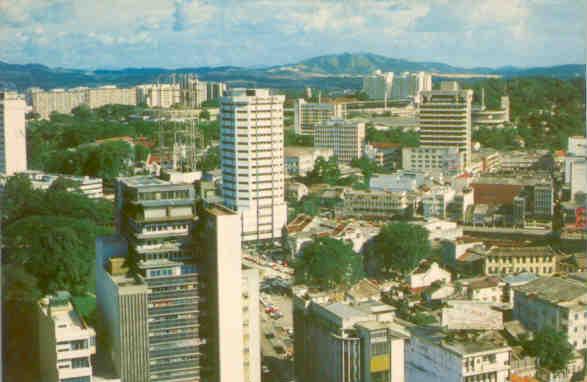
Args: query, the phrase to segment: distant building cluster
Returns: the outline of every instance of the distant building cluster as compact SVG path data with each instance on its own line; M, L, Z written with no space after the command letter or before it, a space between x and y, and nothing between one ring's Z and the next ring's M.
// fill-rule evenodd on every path
M174 105L181 105L188 108L199 108L204 101L217 99L223 95L226 90L226 84L219 82L210 82L200 81L194 74L181 74L176 81L169 83L155 83L138 85L134 87L122 88L110 85L93 88L81 87L66 89L54 89L47 91L37 88L28 88L27 93L27 100L32 107L32 111L39 114L44 119L49 118L52 112L56 112L68 114L75 108L82 105L86 105L90 108L97 108L109 104L132 105L145 104L150 107L168 108Z
M420 92L432 90L432 74L425 72L420 72L416 73L404 72L396 76L391 72L384 73L379 70L375 70L372 74L363 77L363 84L362 91L367 95L369 99L375 100L380 99L418 99Z

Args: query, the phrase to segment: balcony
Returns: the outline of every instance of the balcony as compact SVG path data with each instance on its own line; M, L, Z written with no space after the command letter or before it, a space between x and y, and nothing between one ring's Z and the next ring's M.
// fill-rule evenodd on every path
M197 298L198 296L197 289L188 289L179 291L159 292L152 292L150 296L150 300L172 299L177 298Z
M180 305L163 307L153 308L149 308L149 315L154 316L170 314L177 314L197 312L198 310L198 304L189 304L185 305Z
M160 286L182 285L191 284L197 283L198 279L197 274L187 275L175 277L156 278L152 278L147 280L147 286L154 288Z
M199 332L191 332L189 333L167 334L159 336L153 336L149 338L149 343L155 345L155 344L171 342L180 340L184 340L195 339L199 338Z
M169 371L178 370L183 370L188 369L199 368L199 359L193 359L195 360L169 363L165 363L155 364L150 365L150 370L152 373L155 372Z
M149 330L167 329L180 327L199 326L197 318L192 319L170 319L162 321L158 321L149 323Z

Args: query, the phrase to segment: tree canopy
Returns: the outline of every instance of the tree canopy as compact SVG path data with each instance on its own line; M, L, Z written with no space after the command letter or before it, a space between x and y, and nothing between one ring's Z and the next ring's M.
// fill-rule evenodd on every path
M317 238L302 250L301 256L294 263L296 283L301 283L328 289L340 286L351 286L363 277L363 271L362 258L352 250L351 246L341 241L331 238Z
M339 179L341 175L340 170L337 163L336 157L332 156L327 160L322 157L318 157L314 163L314 167L311 172L307 176L309 183L327 183L332 185L336 184Z
M558 372L564 370L572 359L573 353L573 348L568 341L566 333L562 331L558 331L551 327L546 326L534 334L533 339L524 342L523 345L526 351L531 355L538 358L540 366L552 372Z
M428 238L429 234L426 229L418 225L401 222L393 222L385 225L380 232L375 238L368 251L369 260L374 261L377 267L385 273L392 270L407 273L411 271L417 267L421 260L428 258L431 254L431 246Z

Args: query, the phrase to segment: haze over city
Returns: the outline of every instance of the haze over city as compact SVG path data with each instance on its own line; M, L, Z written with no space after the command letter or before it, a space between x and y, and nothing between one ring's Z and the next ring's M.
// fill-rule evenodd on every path
M347 52L368 52L410 60L442 62L460 67L539 66L578 63L585 61L584 28L585 2L572 0L493 0L485 1L409 0L313 1L270 1L136 0L91 2L71 0L37 1L0 1L0 60L15 64L34 63L66 68L181 67L214 66L268 66L285 64L320 55Z

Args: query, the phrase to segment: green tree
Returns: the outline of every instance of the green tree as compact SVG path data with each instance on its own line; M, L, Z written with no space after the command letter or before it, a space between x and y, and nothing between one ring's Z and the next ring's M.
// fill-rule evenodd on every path
M336 157L333 156L326 160L322 157L317 158L314 164L314 168L312 170L308 175L308 180L312 183L327 183L332 185L336 184L339 179L341 174L337 162Z
M200 119L209 120L210 118L210 112L206 109L204 109L200 112L199 117Z
M429 233L426 229L418 225L401 222L392 223L386 224L375 238L368 252L369 261L374 261L378 269L382 269L384 273L391 271L399 271L403 273L408 273L417 267L421 260L428 258L431 254L431 246L428 237Z
M532 340L527 341L523 341L523 346L528 353L538 359L540 366L554 372L558 372L566 369L573 356L573 348L568 341L567 334L562 331L558 331L551 327L546 326L537 332Z
M363 277L363 273L362 258L352 250L351 246L341 241L331 238L320 238L315 240L303 249L301 255L294 263L296 283L302 283L328 289L340 286L351 286Z
M360 169L364 177L365 184L368 184L370 179L373 174L377 172L382 170L374 161L364 156L359 159L355 159L351 161L351 166Z
M220 150L218 146L216 146L207 150L203 157L200 160L198 164L198 168L204 171L208 171L213 170L219 168L221 164L220 161Z
M134 158L135 162L142 162L146 161L148 156L150 152L149 148L141 144L135 144L134 149Z

